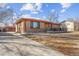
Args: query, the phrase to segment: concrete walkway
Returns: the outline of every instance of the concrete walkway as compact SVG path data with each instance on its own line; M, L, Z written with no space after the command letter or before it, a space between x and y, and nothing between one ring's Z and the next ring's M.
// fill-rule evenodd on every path
M27 38L25 38L19 35L12 35L12 36L11 35L10 36L8 36L9 35L9 33L6 33L6 35L3 36L0 34L1 36L0 36L0 55L5 56L6 54L7 56L63 56L64 54L61 53L53 49L50 48L43 45L37 42ZM5 34L5 33L4 33ZM11 34L11 33L10 33ZM7 35L7 36L6 36Z

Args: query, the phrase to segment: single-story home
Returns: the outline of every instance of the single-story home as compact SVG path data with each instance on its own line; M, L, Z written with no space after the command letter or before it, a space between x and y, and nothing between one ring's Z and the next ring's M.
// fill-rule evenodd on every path
M20 18L22 19L18 19L16 22L16 26L15 24L16 28L16 32L20 33L33 32L45 32L50 29L54 30L58 30L56 29L60 28L60 24L59 23L55 23L48 21L36 19L28 18Z

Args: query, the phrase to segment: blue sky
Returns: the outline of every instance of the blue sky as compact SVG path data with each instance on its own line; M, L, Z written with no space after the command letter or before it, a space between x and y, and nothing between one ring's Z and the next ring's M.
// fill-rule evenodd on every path
M54 11L58 13L59 16L58 19L60 22L67 19L68 18L72 18L79 17L79 4L77 3L72 3L74 4L70 3L11 3L7 4L2 4L4 5L0 4L0 7L8 8L13 10L14 11L14 15L17 19L17 17L23 18L21 17L28 18L34 18L48 20L48 15L52 12Z

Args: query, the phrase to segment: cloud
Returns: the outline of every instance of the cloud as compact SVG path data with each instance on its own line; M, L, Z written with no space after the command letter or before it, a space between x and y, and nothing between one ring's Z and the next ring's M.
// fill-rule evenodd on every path
M63 13L69 8L73 5L70 3L62 3L60 4L62 8L63 9L59 12Z
M30 13L34 14L38 14L40 12L35 11Z
M55 16L57 12L55 9L52 9L49 15L51 16Z
M8 4L6 3L0 3L0 7L3 8Z
M47 18L45 17L47 16L43 16L43 19Z
M10 8L10 6L5 7L8 8Z
M29 14L23 14L25 15L21 15L20 18L31 18L33 17Z
M51 12L55 12L55 9L52 9Z
M50 5L46 4L46 8L47 7Z
M70 3L61 3L62 8L68 8L73 4Z
M24 14L19 17L21 18L32 18L36 19L40 19L42 18L36 17L32 17L32 15L30 14Z
M35 14L39 14L37 13L42 11L42 4L40 3L27 3L29 4L24 4L20 10L23 11L24 10L28 10L32 13Z
M63 9L62 8L61 13L63 13L67 10L65 9Z
M42 5L41 3L36 3L35 6L37 8L35 8L37 11L41 11Z
M28 3L29 4L24 4L20 10L33 10L33 8L34 8L32 4Z

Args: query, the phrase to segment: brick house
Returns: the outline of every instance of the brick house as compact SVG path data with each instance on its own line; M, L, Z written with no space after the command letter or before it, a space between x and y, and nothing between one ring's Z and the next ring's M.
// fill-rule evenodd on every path
M34 19L28 18L22 18L16 21L16 26L15 24L16 28L16 32L20 33L33 32L46 32L48 29L53 28L54 30L59 28L60 26L60 24L55 23L43 20Z

